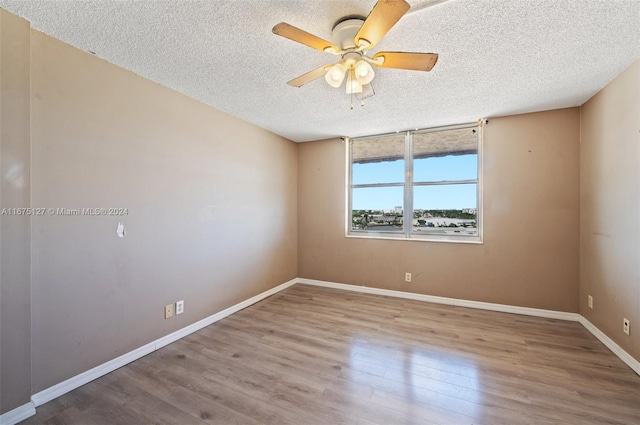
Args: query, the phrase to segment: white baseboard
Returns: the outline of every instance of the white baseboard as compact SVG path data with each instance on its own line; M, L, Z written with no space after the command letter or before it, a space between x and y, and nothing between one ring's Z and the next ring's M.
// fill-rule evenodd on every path
M322 281L309 279L299 278L297 282L305 284L372 294L436 303L478 309L510 313L554 319L569 321L579 321L580 315L575 313L515 306L450 298L376 288Z
M637 374L640 375L640 362L634 358L588 320L584 316L580 316L579 322L588 330L610 350L615 354Z
M297 283L297 278L289 281L255 296L181 329L100 365L37 393L31 396L33 404L37 407L106 374L186 336L270 296L287 288Z
M0 425L14 425L36 414L35 406L33 402L30 402L23 405L5 413L0 416Z
M32 395L31 399L36 407L54 399L83 385L121 367L150 353L155 350L155 342L152 342L129 352L80 374L70 378L53 386Z

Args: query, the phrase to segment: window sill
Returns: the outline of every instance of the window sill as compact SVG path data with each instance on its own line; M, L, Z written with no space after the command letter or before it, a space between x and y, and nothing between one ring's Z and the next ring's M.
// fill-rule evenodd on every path
M450 243L469 244L482 245L484 242L480 236L467 237L457 236L422 235L410 238L404 237L404 234L364 232L360 233L353 232L345 234L345 238L362 239L390 240L414 242L429 242Z

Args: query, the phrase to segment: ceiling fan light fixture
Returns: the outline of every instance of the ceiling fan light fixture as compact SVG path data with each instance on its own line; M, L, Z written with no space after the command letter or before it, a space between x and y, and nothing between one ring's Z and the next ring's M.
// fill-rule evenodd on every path
M323 52L342 56L338 63L324 65L295 78L286 83L294 87L300 87L323 76L328 85L338 89L346 78L346 93L350 95L353 109L353 97L362 100L375 94L371 85L375 75L374 68L390 68L417 71L430 71L437 62L438 54L432 53L385 51L368 56L370 50L379 43L386 34L412 7L406 0L377 0L375 5L367 17L351 15L345 16L336 22L331 33L333 42L330 42L289 24L282 22L273 27L272 32L277 35L291 40ZM443 0L423 0L429 2Z
M346 68L343 64L339 62L332 66L325 75L325 81L330 85L335 88L340 87L345 78Z
M368 84L375 78L375 73L373 69L369 63L363 60L359 60L355 65L354 70L355 77L358 82L362 85Z

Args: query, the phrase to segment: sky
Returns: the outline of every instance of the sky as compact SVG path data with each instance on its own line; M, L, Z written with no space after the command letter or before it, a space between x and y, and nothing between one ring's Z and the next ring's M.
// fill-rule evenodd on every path
M428 158L414 160L414 182L435 182L439 181L473 179L477 178L477 154ZM466 184L462 185L414 186L414 209L459 209L476 207L476 184ZM353 189L353 210L390 210L403 205L403 187L386 187L382 188L359 188ZM353 164L353 184L388 183L404 183L404 160L359 164Z

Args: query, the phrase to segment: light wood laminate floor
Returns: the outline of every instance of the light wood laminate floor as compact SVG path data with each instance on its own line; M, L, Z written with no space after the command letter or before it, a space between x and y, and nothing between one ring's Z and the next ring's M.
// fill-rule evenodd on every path
M345 424L362 425L431 424L451 425L474 424L569 424L584 425L595 424L640 425L640 378L578 323L463 308L322 288L299 284L37 408L37 416L29 419L24 424L177 424L271 424L278 425Z

